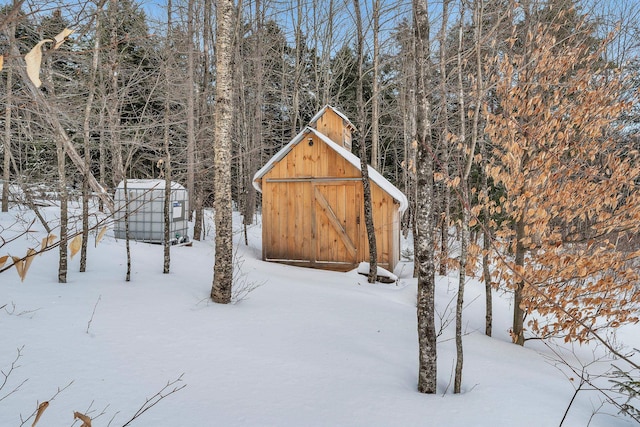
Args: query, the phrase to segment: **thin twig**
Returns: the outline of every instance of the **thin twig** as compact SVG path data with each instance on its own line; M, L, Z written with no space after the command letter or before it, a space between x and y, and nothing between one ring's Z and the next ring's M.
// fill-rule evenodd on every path
M179 386L175 385L182 382L182 378L185 374L181 374L178 378L174 380L169 382L159 391L151 397L147 399L144 404L140 406L140 407L136 412L122 427L128 426L143 414L157 404L162 400L171 395L181 390L186 387L186 383ZM172 390L170 388L173 386ZM170 389L169 391L166 390Z
M97 300L94 306L92 314L88 322L86 332L88 334L91 325L96 311L97 306L101 299L101 295L100 295Z
M73 379L70 383L65 386L61 388L58 387L57 391L53 394L53 396L46 401L44 402L49 402L53 401L56 397L68 388L74 383ZM29 420L35 417L38 411L40 404L38 404L36 408L27 419L23 419L21 413L20 416L21 424L18 426L20 427L24 426Z
M0 371L3 377L2 382L0 385L0 391L5 387L7 383L9 378L14 371L21 366L17 364L19 359L22 357L22 351L24 346L17 349L17 353L15 358L10 365L9 370L5 373L4 371ZM19 390L29 379L25 379L10 391L3 396L0 396L0 401L5 399Z

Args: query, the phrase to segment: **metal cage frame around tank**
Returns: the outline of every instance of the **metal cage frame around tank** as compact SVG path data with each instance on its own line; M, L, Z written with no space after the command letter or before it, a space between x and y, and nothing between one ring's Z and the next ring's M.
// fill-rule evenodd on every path
M128 205L124 190L124 181L119 184L115 191L114 198L115 211L114 216L114 236L119 239L126 239L125 226L125 214L128 206L129 219L129 236L131 240L152 243L164 243L164 224L165 180L159 179L131 179L127 181ZM179 183L171 182L171 202L169 214L171 225L170 231L171 243L182 243L188 241L188 215L189 211L187 190Z

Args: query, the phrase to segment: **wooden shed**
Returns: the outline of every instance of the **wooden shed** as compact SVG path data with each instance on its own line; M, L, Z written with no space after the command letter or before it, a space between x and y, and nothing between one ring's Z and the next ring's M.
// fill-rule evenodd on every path
M328 105L312 119L311 124L320 128L307 127L277 153L254 177L254 187L262 193L262 256L264 260L309 267L346 271L356 267L358 263L369 260L369 252L364 215L360 160L350 152L351 132L354 128L346 117ZM370 166L369 168L377 246L378 264L392 272L400 258L400 216L408 205L406 196Z

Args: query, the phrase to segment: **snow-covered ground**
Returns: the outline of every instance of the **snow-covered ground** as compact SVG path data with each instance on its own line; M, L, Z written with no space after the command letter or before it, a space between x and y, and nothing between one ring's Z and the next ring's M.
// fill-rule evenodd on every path
M167 396L131 424L143 426L558 426L579 381L558 363L559 355L574 362L576 353L586 365L604 353L594 346L546 348L541 342L528 342L524 349L509 343L510 302L507 295L494 294L494 338L484 336L484 286L471 280L466 289L463 394L452 395L452 374L455 362L452 319L457 277L439 277L437 293L438 323L448 323L438 341L438 395L424 395L417 392L416 280L411 277L412 263L401 263L396 270L397 284L368 284L363 275L313 270L263 262L260 258L260 225L250 228L248 248L238 232L237 256L246 285L261 285L235 305L217 305L209 301L214 255L212 236L189 247L172 247L170 275L162 274L162 246L132 242L132 281L125 282L126 261L124 241L116 241L110 230L97 247L89 246L87 273L79 273L79 254L70 261L67 285L57 283L57 249L36 257L23 283L13 269L0 274L0 332L0 369L9 376L0 393L0 426L19 426L42 403L62 389L43 414L37 427L73 425L73 410L94 416L93 426L123 426L150 397L177 378L185 388ZM634 426L629 418L615 417L615 408L601 405L601 396L595 391L579 391L564 426ZM46 233L37 221L26 236L0 248L0 254L23 255L28 247L38 246ZM19 212L14 209L0 217L5 239L22 226L13 222ZM638 326L626 328L620 339L630 347L639 347ZM605 359L591 367L597 370L611 366ZM43 209L48 219L56 218L55 208ZM21 354L13 371L9 371L19 348ZM15 393L4 396L23 383Z

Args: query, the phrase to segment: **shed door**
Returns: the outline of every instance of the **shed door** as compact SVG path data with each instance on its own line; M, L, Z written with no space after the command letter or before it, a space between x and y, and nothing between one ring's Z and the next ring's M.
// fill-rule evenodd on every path
M358 181L340 182L317 182L312 184L312 193L314 208L312 212L312 225L315 243L315 261L319 263L338 263L353 264L357 262L357 250L360 218L359 205Z

